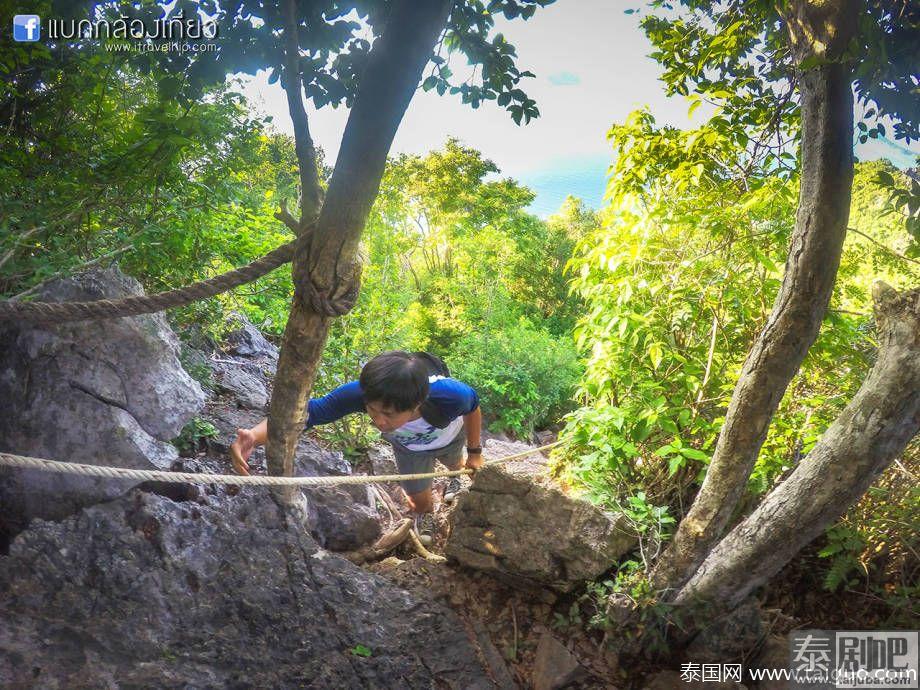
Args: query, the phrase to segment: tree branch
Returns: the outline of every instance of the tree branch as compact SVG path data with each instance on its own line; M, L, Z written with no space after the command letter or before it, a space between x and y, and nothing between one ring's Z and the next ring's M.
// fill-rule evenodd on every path
M853 227L849 227L847 232L853 232L867 239L891 255L902 260L920 264L920 261L906 256L899 253L863 232Z
M295 143L295 152L297 157L301 184L300 219L297 227L291 229L299 236L305 227L316 217L322 202L322 195L316 163L316 151L310 134L307 116L301 92L300 50L299 43L299 18L297 10L297 0L285 0L284 8L285 14L285 66L282 82L286 93L289 111L293 124Z
M718 602L717 611L733 607L787 564L797 553L855 504L879 475L901 453L920 428L920 289L900 294L880 282L872 286L880 344L877 359L858 392L791 475L765 498L758 508L721 541L674 600L681 604L696 600Z

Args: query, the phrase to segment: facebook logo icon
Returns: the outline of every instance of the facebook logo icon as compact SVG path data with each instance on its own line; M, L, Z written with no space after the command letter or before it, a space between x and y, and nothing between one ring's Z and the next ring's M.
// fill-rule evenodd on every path
M15 15L13 19L13 36L15 41L24 42L39 41L41 32L40 19L39 15Z

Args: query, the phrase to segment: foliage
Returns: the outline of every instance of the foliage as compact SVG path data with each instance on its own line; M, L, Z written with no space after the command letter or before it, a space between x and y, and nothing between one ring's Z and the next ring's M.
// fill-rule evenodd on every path
M527 438L537 429L554 424L567 407L581 370L574 349L564 341L560 342L546 331L536 329L527 321L523 319L516 324L470 332L458 340L455 351L464 355L454 358L454 374L460 379L474 383L493 430L511 432Z
M4 165L0 166L2 224L0 247L6 262L0 288L5 296L31 290L42 281L90 265L105 265L116 260L150 291L174 287L242 263L289 238L284 227L272 217L275 193L291 194L296 179L285 139L265 132L263 123L249 117L242 97L225 87L210 92L207 99L184 108L157 97L155 80L117 70L112 57L102 53L87 56L77 71L57 74L63 85L42 109L2 132ZM200 313L211 308L207 303L192 308ZM253 225L262 230L253 238Z
M219 39L214 41L215 51L109 51L127 71L151 75L162 97L185 105L195 101L231 74L269 69L270 84L282 78L285 61L285 40L279 40L287 26L286 3L265 3L242 0L229 4L205 0L185 0L169 5L147 2L129 3L87 1L56 3L55 12L41 10L41 14L80 19L95 17L116 20L121 15L153 27L155 21L202 16L216 22ZM540 115L535 103L522 89L522 80L535 75L518 67L515 48L494 28L496 16L527 19L554 0L457 0L453 5L438 49L431 57L432 73L423 86L460 95L463 102L477 108L483 101L495 101L519 123ZM373 41L383 32L393 5L385 0L324 1L294 4L301 56L299 68L306 96L315 107L352 105ZM14 44L3 51L14 60L2 61L12 86L22 94L44 78L42 72L57 59L70 60L68 53L89 52L97 42L84 40L56 44L51 52L40 43ZM470 75L456 80L448 66L453 55L462 56L469 65Z
M562 437L567 443L554 454L559 470L591 499L624 512L637 497L678 514L703 477L742 359L765 320L778 287L788 230L793 225L796 177L763 158L755 165L745 136L717 121L686 132L658 127L649 114L639 111L609 132L616 156L602 229L587 234L578 245L570 267L574 287L587 305L574 333L587 364L577 395L584 405L569 415ZM913 241L903 230L902 218L885 212L889 190L880 179L889 176L898 190L910 189L911 180L884 161L857 165L850 222L853 229L846 242L836 288L824 327L780 406L749 483L752 498L764 493L805 456L861 384L874 352L870 289L872 280L883 279L900 289L916 284L920 274L907 256ZM669 522L645 545L655 551L668 532Z
M366 646L361 644L358 644L349 650L352 655L358 656L366 658L372 656L372 650Z
M189 457L201 449L202 441L218 436L218 430L208 421L198 417L195 417L184 426L179 435L171 442L182 454Z
M917 506L920 501L920 489L916 481L916 473L920 465L920 445L915 440L904 453L904 458L888 468L863 497L839 522L827 531L818 555L825 560L824 585L828 591L853 590L866 593L889 606L885 625L892 627L909 626L916 614L920 561L917 557L920 541L917 528Z
M795 88L799 77L788 44L784 11L790 11L788 4L754 0L679 0L651 0L641 24L655 49L651 56L664 67L662 79L669 94L692 95L694 102L709 102L717 107L715 116L731 123L744 123L761 134L756 140L761 150L768 149L778 167L782 165L778 158L785 145L798 136L798 95ZM891 123L895 139L917 140L920 136L915 99L915 66L920 58L920 46L915 39L920 23L920 7L897 0L870 0L858 19L856 35L841 57L851 62L855 71L854 93L858 102L863 104L860 137L863 141L888 134L884 122ZM802 70L817 66L822 56L817 55L811 64L802 64Z
M844 525L838 524L828 530L826 534L827 545L819 551L818 556L832 560L825 576L825 588L831 591L836 590L842 584L855 583L847 578L853 570L865 570L864 566L858 558L866 546L859 533Z
M738 173L733 164L739 153L736 135L719 124L683 131L657 127L650 114L639 111L609 132L617 157L608 191L609 204L604 227L581 240L571 265L573 287L587 304L574 334L588 364L578 395L589 407L572 414L565 432L568 448L560 456L596 498L623 502L641 488L657 501L669 503L695 480L717 433L719 413L731 391L734 374L769 306L769 292L775 290L794 200L794 183L755 166Z

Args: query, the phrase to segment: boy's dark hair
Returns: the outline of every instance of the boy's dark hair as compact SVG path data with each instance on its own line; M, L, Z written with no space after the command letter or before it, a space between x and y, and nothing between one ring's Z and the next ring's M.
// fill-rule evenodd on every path
M407 411L423 403L427 397L429 389L430 364L428 360L413 353L401 351L387 351L373 358L363 367L359 379L365 402L378 402L397 411Z

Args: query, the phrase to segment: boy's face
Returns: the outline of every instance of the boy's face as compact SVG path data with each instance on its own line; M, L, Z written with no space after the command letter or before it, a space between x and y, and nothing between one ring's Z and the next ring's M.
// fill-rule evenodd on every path
M420 415L418 406L412 409L405 411L397 411L379 402L368 402L366 405L366 410L369 415L374 426L379 430L383 432L392 432L410 421L417 419Z

